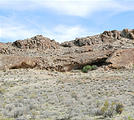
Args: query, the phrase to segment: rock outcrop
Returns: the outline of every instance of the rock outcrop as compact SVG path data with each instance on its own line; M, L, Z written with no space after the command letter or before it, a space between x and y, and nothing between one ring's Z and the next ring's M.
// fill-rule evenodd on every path
M121 39L121 34L120 31L117 31L117 30L112 30L112 31L105 31L101 34L101 38L103 42L113 42L113 41L111 41L111 40L120 40ZM110 40L110 39L112 39Z
M73 69L80 68L87 64L98 64L105 61L112 53L112 51L111 51L107 50L109 51L105 51L85 52L74 52L58 56L48 56L47 58L45 57L32 57L24 56L6 55L0 55L0 69L10 69L27 68L45 69L47 70L54 70L62 72L69 71Z
M134 39L134 29L128 30L130 29L125 29L121 32L121 36L126 38L133 39Z
M12 43L0 43L0 69L8 69L29 68L33 68L50 70L65 71L69 71L73 69L78 69L88 64L95 64L99 66L104 65L108 65L109 63L111 68L128 68L128 66L132 66L134 62L133 60L134 56L133 57L134 42L133 40L134 30L132 30L124 29L123 31L119 31L115 30L111 31L105 31L101 34L80 38L76 38L76 39L72 41L66 42L60 44L48 38L41 36L43 35L38 35L29 39L22 40L18 40Z
M29 57L20 56L6 55L0 55L0 69L4 69L3 70L7 69L11 69L26 68L32 68L36 67L37 63L37 60Z
M63 72L72 70L73 69L79 69L86 65L91 64L95 64L99 65L104 64L106 59L113 53L113 51L107 50L105 51L101 51L89 52L78 54L74 54L66 55L59 57L53 59L54 66L53 67L55 70Z
M18 40L12 43L14 44L11 44L15 47L23 49L51 49L51 48L55 49L59 47L59 43L55 42L55 41L48 38L42 36L42 35L38 35L29 39L22 40Z
M94 35L96 36L91 36L80 38L76 38L75 40L62 43L61 45L65 47L66 47L79 46L77 47L88 46L86 45L90 46L95 44L99 44L102 43L100 35Z
M134 32L133 28L132 30L125 29L121 31L114 30L110 31L105 31L101 34L100 34L93 36L89 36L81 38L76 38L76 39L72 41L68 41L61 44L61 46L66 47L79 46L79 47L83 46L87 46L87 45L95 47L96 46L100 48L103 48L105 44L106 45L109 45L114 46L114 44L118 44L115 46L121 47L125 40L124 39L130 40L128 39L134 39Z
M109 67L117 69L122 68L129 68L127 69L132 68L134 67L134 48L130 48L128 49L122 49L118 50L109 58L108 58L106 62L111 64L110 65Z

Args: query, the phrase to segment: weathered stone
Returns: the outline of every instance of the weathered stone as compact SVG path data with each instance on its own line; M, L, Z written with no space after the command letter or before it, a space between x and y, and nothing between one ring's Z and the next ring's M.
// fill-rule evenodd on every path
M108 58L106 62L111 64L110 65L109 67L118 69L119 68L130 68L134 67L134 48L131 48L127 49L123 49L115 51L113 55L109 58Z
M32 68L36 67L37 64L36 59L35 59L28 57L19 56L7 55L0 55L0 69L11 69L26 68Z
M18 48L25 49L47 49L50 48L48 49L52 48L55 49L59 47L59 43L55 42L55 41L48 38L42 36L42 35L38 35L29 39L22 40L18 40L14 42L13 43L12 45Z
M111 63L111 66L116 66L116 62L121 60L121 59L113 61L116 57L115 58L116 55L109 58L109 57L112 53L118 49L130 48L134 48L133 44L133 40L128 39L132 39L134 34L134 30L130 30L126 29L122 31L123 32L114 30L112 31L106 31L101 34L93 36L89 36L81 38L76 38L75 40L67 42L60 44L48 38L41 36L43 35L38 35L29 39L21 40L16 41L12 43L0 43L0 64L1 62L0 68L16 69L21 68L34 68L50 70L65 71L69 71L73 69L80 68L88 64L94 64L103 65L106 61L107 59L107 63ZM117 64L118 67L123 66L122 64L121 64ZM126 58L125 57L126 61L127 61L131 60Z
M102 41L105 42L113 42L113 41L121 39L120 32L116 30L112 30L114 31L104 31L101 35Z
M69 71L73 69L76 69L81 68L86 65L93 64L99 64L100 61L100 64L104 62L105 62L106 59L111 55L113 51L111 49L111 51L109 50L105 50L107 51L103 51L87 52L79 54L73 53L75 54L71 54L60 56L53 58L52 63L54 63L50 65L49 63L50 67L53 68L55 70L63 72L65 71Z
M75 45L73 43L68 41L68 42L61 43L61 46L66 47L73 47Z
M134 39L134 29L128 30L130 29L125 29L121 32L121 36L129 39Z
M104 45L110 44L110 46L113 46L114 43L117 43L119 48L122 46L118 43L122 43L123 41L121 40L125 38L128 39L134 39L134 30L132 29L130 30L126 29L122 30L124 31L111 30L113 31L105 31L101 34L100 34L93 36L89 36L81 38L76 38L75 40L62 43L61 46L65 47L80 46L78 47L85 46L91 46L95 47L96 46L100 48L103 48L103 44Z
M49 56L48 58L42 57L25 57L21 56L5 55L0 55L0 69L10 69L27 68L36 68L40 69L55 70L62 72L67 71L69 71L73 69L80 68L87 64L91 64L95 63L100 62L106 59L111 55L112 51L94 51L96 52L91 52L77 53L73 53L65 55L57 56Z
M8 45L4 43L0 43L0 54L10 54L11 52Z
M81 38L76 38L75 40L67 42L62 43L61 45L64 46L68 47L72 46L76 46L80 47L85 46L91 46L97 44L101 44L102 42L100 35L96 35L94 36L89 37L91 36L89 36Z

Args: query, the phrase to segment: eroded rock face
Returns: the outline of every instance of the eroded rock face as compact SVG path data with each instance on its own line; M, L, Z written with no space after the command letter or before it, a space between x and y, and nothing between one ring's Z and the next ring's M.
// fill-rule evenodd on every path
M12 43L14 44L11 44L15 47L23 49L51 49L51 48L55 49L59 47L59 43L55 42L55 41L48 38L42 36L42 35L38 35L29 39L22 40L18 40Z
M61 44L61 45L65 47L80 46L78 47L84 46L88 46L86 45L91 46L93 46L98 44L102 45L103 44L111 43L110 44L117 40L120 40L121 39L121 35L119 31L115 30L111 31L105 31L101 34L93 36L84 37L82 38L77 38L73 41L65 42Z
M111 46L119 48L121 48L123 44L125 44L126 41L124 40L134 39L134 31L133 29L129 30L130 29L125 29L121 31L114 30L110 31L105 31L101 34L100 34L93 36L89 36L81 38L76 38L76 39L72 41L68 41L61 44L61 46L66 47L79 46L77 47L86 46L91 46L96 49L97 48L102 48L102 50L106 46ZM126 48L126 45L125 46Z
M1 54L5 54L8 53L7 49L7 45L3 43L0 43L0 52Z
M32 68L36 67L37 63L37 60L33 58L21 56L6 55L0 55L0 69L12 69L27 68Z
M127 49L122 49L118 50L109 58L107 60L108 63L112 63L111 64L109 67L118 69L121 68L132 68L134 65L134 48L131 48Z
M30 57L10 55L0 55L0 69L11 69L28 68L35 68L39 69L54 70L62 72L69 71L73 69L80 68L87 64L97 63L98 62L106 59L111 55L112 51L97 51L93 52L94 51L90 52L79 52L81 53L74 52L67 54L56 56L57 55L53 56L43 57Z
M132 38L133 38L134 30L131 30L125 29L122 31L115 31L117 30L110 31L106 31L101 34L93 36L91 36L80 38L76 38L75 40L67 42L60 44L48 38L41 36L43 35L38 35L29 39L21 40L16 41L12 43L0 43L0 69L5 69L32 68L51 70L61 71L61 72L65 71L69 71L73 69L80 68L88 64L97 64L110 63L112 68L120 68L124 67L127 68L128 66L132 66L133 62L133 52L132 48L134 48L134 44ZM112 57L108 57L111 56L112 54Z
M121 32L121 36L126 38L133 39L134 39L134 29L128 30L130 29L125 29Z
M61 45L65 47L69 47L76 46L80 47L85 46L89 46L102 43L100 35L94 35L96 36L91 36L80 38L76 38L75 40L62 43Z
M65 71L69 71L73 69L76 69L81 68L86 65L89 64L97 64L95 63L99 64L99 61L101 65L101 62L105 62L105 60L113 53L112 49L111 51L109 50L105 50L107 51L101 51L89 52L78 54L72 54L66 55L59 57L53 59L54 66L52 66L56 69L55 70L63 72Z
M9 45L5 43L0 43L0 54L11 54L15 49Z
M120 40L121 39L121 35L119 31L115 30L111 31L105 31L101 34L101 38L103 42L112 42L116 40Z

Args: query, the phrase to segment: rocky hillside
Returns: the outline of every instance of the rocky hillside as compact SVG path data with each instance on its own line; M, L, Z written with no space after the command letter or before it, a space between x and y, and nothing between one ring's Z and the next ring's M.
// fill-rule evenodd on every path
M60 44L55 41L48 38L41 36L43 35L38 35L29 39L22 40L18 40L12 43L0 43L0 69L31 68L53 70L64 72L65 71L69 71L73 69L77 69L81 68L86 65L90 65L94 64L98 66L101 66L105 64L107 67L112 68L129 68L133 67L134 61L133 62L134 54L134 30L131 30L125 29L121 31L114 30L112 31L104 31L103 33L93 36L89 36L82 38L76 38L76 39L72 41L66 42Z
M18 40L12 43L0 43L0 120L134 120L134 50L134 30L125 29L121 31L106 31L100 34L93 36L89 36L82 38L76 38L75 40L66 42L60 44L55 41L45 37L38 35L29 39L22 40ZM97 69L91 70L86 73L84 73L80 70L87 65L91 65L87 67L90 67L97 66Z

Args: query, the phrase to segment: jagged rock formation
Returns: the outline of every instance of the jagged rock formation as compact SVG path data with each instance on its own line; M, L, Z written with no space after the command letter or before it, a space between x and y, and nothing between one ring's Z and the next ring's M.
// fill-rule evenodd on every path
M55 49L59 47L59 43L55 42L55 41L48 38L42 36L42 35L38 35L29 39L22 40L18 40L12 43L14 44L11 44L15 47L23 49L49 49L47 48L51 49L51 48Z
M75 40L67 42L60 44L48 38L41 36L43 35L38 35L29 39L22 40L18 40L12 43L0 43L0 69L4 69L23 68L30 68L45 69L50 70L65 71L69 71L73 69L80 68L88 64L96 64L102 66L100 65L107 64L111 64L111 66L116 66L117 63L118 65L119 66L123 66L124 63L126 67L132 61L134 60L131 59L127 60L124 56L124 55L129 53L128 50L123 50L123 58L121 53L120 57L117 57L116 52L116 50L118 54L118 49L123 49L134 48L134 30L131 30L125 29L121 31L114 30L112 31L105 31L101 34L93 36L90 36L82 38L76 38ZM125 61L126 60L130 62L122 62L122 57ZM129 54L130 59L131 58L131 54ZM130 51L132 54L134 53Z
M133 39L134 39L134 29L130 30L129 29L125 29L121 32L121 36L126 38Z
M9 47L12 47L7 45L9 44L1 43L0 44L0 54L11 54L11 51L14 51Z
M132 40L131 42L130 40L134 39L134 30L131 30L125 29L121 31L114 30L110 31L105 31L101 34L93 36L90 36L82 38L76 38L75 40L67 42L62 43L61 45L64 47L68 47L77 46L81 47L82 46L87 46L85 45L91 46L95 49L101 49L99 50L106 49L110 49L106 47L115 48L123 48L123 47L125 48L131 45L132 44ZM129 45L125 43L130 42L130 44Z

